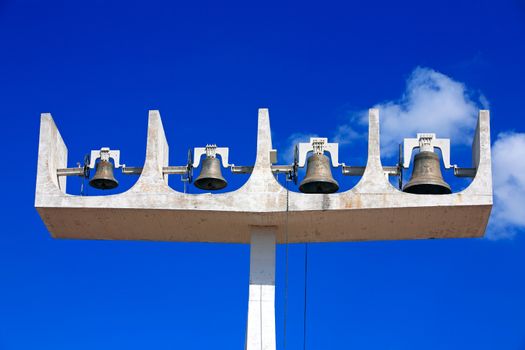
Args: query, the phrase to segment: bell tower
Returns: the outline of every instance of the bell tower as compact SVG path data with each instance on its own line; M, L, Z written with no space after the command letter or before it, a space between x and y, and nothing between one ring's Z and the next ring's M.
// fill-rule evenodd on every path
M187 165L168 165L168 145L159 111L149 111L146 155L143 167L127 167L120 164L120 152L104 148L91 152L91 157L77 168L67 168L67 148L50 114L42 114L41 119L35 206L51 235L55 238L176 241L181 242L206 242L250 244L250 276L247 312L246 350L276 350L275 329L275 246L283 243L418 239L466 237L480 237L484 234L492 206L492 189L489 111L481 110L472 147L472 166L466 169L450 165L448 143L432 134L418 134L417 138L405 140L402 159L397 165L385 166L381 163L380 150L379 110L369 109L368 160L364 166L349 166L339 162L337 145L320 137L297 145L294 165L277 165L272 144L268 109L258 109L257 152L255 164L247 166L229 164L228 149L210 145L195 149L188 157ZM118 168L125 174L139 175L137 183L126 192L109 196L76 196L66 194L66 177L72 175L89 177L89 169L97 169L91 183L100 189L119 185L113 171ZM251 174L246 184L234 192L193 194L178 192L168 186L166 176L176 174L191 182L194 168L201 168L194 185L210 191L225 187L227 183L221 171L221 165L235 173L243 172ZM452 193L441 175L441 163L433 148L441 148L444 169L454 168L454 175L473 177L471 185L459 193ZM278 183L273 175L284 172L290 180L297 182L297 168L307 166L306 175L299 186L303 193L289 191ZM362 178L352 190L338 192L339 184L332 176L331 167L340 169L344 175L358 175ZM409 165L413 148L419 148L419 153L415 156L412 177L402 190L390 184L389 176L400 176Z

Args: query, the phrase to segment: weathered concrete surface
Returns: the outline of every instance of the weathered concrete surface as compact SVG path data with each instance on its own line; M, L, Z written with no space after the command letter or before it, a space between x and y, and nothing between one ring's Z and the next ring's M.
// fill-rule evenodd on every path
M144 169L136 184L125 193L103 196L73 196L65 193L65 177L57 179L56 170L67 166L67 149L50 114L42 114L41 122L37 183L35 205L51 234L57 238L107 239L249 243L251 226L276 226L278 242L284 242L285 222L288 214L288 242L315 242L468 237L478 237L484 234L492 206L492 188L489 111L480 111L478 125L473 144L473 167L477 167L477 174L470 186L461 192L448 195L417 195L400 192L390 184L383 174L380 156L379 133L379 112L375 108L369 111L369 138L367 167L361 181L349 191L326 195L289 192L289 213L286 212L287 192L274 178L271 172L269 153L272 148L268 109L259 109L259 115L256 163L252 174L244 186L233 192L217 194L184 194L171 189L162 173L162 167L168 165L168 147L159 112L149 111L147 150Z

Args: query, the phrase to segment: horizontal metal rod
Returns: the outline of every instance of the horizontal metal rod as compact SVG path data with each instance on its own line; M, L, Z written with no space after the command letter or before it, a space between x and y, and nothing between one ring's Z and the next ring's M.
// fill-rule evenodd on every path
M367 167L361 166L342 166L342 174L346 176L361 176L363 175L366 168ZM389 175L390 176L399 176L400 172L398 166L383 166L383 169L384 173Z
M361 166L342 166L342 174L348 176L361 176L363 175L366 168L367 167Z
M364 173L366 167L362 166L343 166L342 169L343 175L350 176L362 176ZM293 171L293 165L272 165L272 171L274 174L281 173L289 173ZM251 173L253 170L253 166L232 166L231 169L232 173L236 174ZM383 168L384 172L391 176L399 176L399 170L397 166L384 166Z
M163 167L163 174L168 175L183 175L187 173L187 166L169 166L167 167ZM249 174L253 172L253 166L230 166L232 173L237 174ZM292 165L272 165L272 171L274 174L281 173L288 173L294 170ZM143 167L122 167L122 173L128 175L140 175L142 171Z
M248 174L252 173L254 167L252 166L231 166L230 169L232 173L237 174Z
M366 167L362 166L342 166L342 174L346 176L363 176ZM67 168L57 169L57 176L84 176L85 172L83 167L78 167L76 168ZM163 174L168 175L183 175L188 172L188 168L185 164L184 166L171 166L163 167ZM454 175L457 177L474 178L477 172L477 168L464 168L454 167ZM276 174L293 172L293 165L271 165L272 173ZM231 166L230 168L233 174L252 174L254 166ZM125 167L127 166L121 168L123 174L130 175L141 175L143 168L141 167ZM383 171L390 176L400 176L399 166L383 166Z
M67 168L57 169L57 176L84 176L84 168L82 167L78 167L76 168Z
M183 175L188 173L188 166L186 165L182 166L171 166L163 167L163 174L168 175Z
M288 173L293 171L293 165L272 165L271 168L272 169L272 173L276 174L283 173ZM249 174L253 172L253 166L231 166L230 168L233 174Z
M121 169L123 174L130 175L140 175L142 171L143 168L141 167L122 167Z
M166 175L183 175L187 173L188 169L188 167L184 165L185 166L171 166L163 167L163 174ZM141 167L122 167L122 173L128 175L140 175L142 172L143 168Z
M464 168L454 167L454 175L457 177L466 177L473 178L476 176L477 170L476 168Z
M399 176L400 174L400 167L396 166L383 166L383 171L390 176Z
M271 167L274 174L284 173L288 173L293 172L294 168L293 165L272 165Z

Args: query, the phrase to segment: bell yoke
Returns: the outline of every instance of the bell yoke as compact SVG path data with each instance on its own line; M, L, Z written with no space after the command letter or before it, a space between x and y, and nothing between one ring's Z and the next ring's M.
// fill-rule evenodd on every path
M434 133L418 133L416 138L404 139L402 150L400 145L400 159L397 165L383 167L385 176L397 176L399 180L399 189L407 193L422 195L439 195L452 193L451 186L444 181L441 169L442 165L446 169L454 168L454 175L464 177L475 177L475 169L461 168L450 164L450 140L437 138ZM339 191L339 185L332 175L332 168L342 168L342 175L363 176L365 167L349 166L338 162L338 143L328 143L328 139L315 137L304 143L298 143L295 147L293 165L275 165L277 157L276 151L272 150L270 155L273 174L286 173L286 179L297 184L298 168L306 168L306 173L298 187L300 192L308 194L330 194ZM188 152L188 161L187 165L165 167L162 172L166 175L177 174L182 176L183 181L192 182L193 170L200 168L200 172L193 182L197 188L207 191L221 190L227 186L227 180L223 177L221 167L228 168L235 174L253 172L253 166L237 166L228 163L229 148L209 144L204 147L198 147ZM123 174L140 174L143 168L129 167L119 163L120 151L103 148L91 152L91 158L84 168L62 169L59 176L77 175L89 177L89 169L97 169L89 183L92 187L102 190L115 189L119 184L114 175L114 168L121 168ZM409 169L414 148L419 150L413 161L413 169L410 180L403 186L403 169ZM443 164L435 148L440 148ZM326 154L330 154L330 159Z

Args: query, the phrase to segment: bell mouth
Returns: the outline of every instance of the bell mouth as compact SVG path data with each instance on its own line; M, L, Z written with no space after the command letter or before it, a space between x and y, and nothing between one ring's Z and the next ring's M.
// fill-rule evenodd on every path
M310 194L314 193L323 194L329 194L334 193L338 191L339 187L337 182L333 182L321 181L314 179L312 179L306 183L300 184L299 189L302 193L306 193Z
M228 185L227 184L226 180L222 179L212 178L203 178L199 179L196 179L194 183L197 188L204 190L219 190L224 188Z
M417 185L407 186L403 189L403 192L414 194L434 194L438 195L445 194L451 194L452 192L450 188L442 185L432 184L415 184Z
M118 182L114 180L104 179L93 179L89 181L90 186L91 186L97 189L105 190L108 189L113 189L117 187L118 186Z

